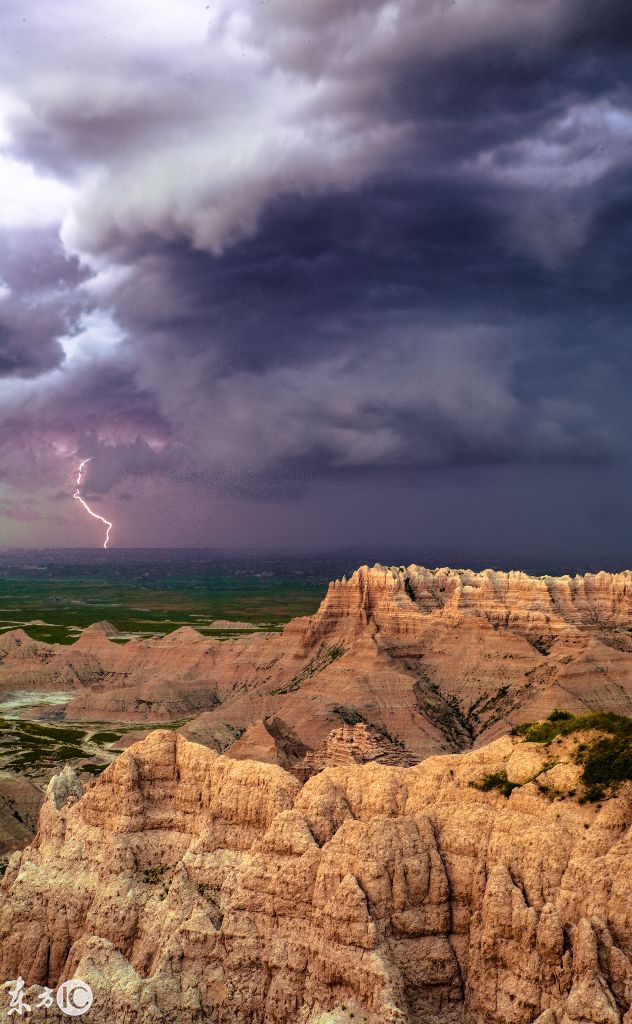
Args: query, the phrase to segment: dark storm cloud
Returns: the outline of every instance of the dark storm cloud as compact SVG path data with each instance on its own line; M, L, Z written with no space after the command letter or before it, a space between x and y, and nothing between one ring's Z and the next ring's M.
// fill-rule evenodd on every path
M64 352L59 339L75 329L81 312L88 308L87 298L79 296L77 288L85 274L80 271L77 260L64 252L56 232L23 230L0 232L0 377L13 376L32 377L59 366L63 362Z
M212 469L292 467L294 475L361 466L405 467L476 461L596 459L616 449L616 432L603 422L582 387L569 388L568 359L592 359L589 329L580 321L588 309L599 316L601 295L584 297L580 315L572 307L587 278L549 296L548 273L538 262L511 258L501 244L497 218L439 184L432 191L373 189L359 196L277 204L262 221L257 238L218 258L174 245L137 263L137 274L119 296L118 316L135 339L140 373L147 388L158 395L166 420L177 423L198 463Z
M58 426L60 435L77 440L82 436L91 439L94 444L120 441L124 444L131 444L139 434L158 437L160 422L153 397L144 393L135 383L128 367L117 366L102 364L98 372L92 364L76 370L68 380L60 373L49 382L46 391L32 393L31 403L18 405L11 418L4 421L16 432L36 438L43 432L44 436L52 435Z
M84 11L66 0L57 32L50 29L49 4L27 5L27 32L15 7L5 45L9 80L22 101L7 108L12 153L66 182L74 193L61 238L96 276L88 282L50 251L42 261L40 279L27 281L24 267L6 297L6 328L0 327L0 373L45 377L29 407L4 416L5 445L45 436L93 458L89 487L101 494L129 475L163 474L254 496L296 495L315 476L497 463L592 462L620 457L629 431L625 374L632 290L629 279L632 136L632 12L616 0L442 0L241 4L154 6L147 28L143 3ZM94 307L123 331L120 343L88 360L64 363L59 337L81 329L81 312ZM61 365L63 378L46 382L45 375Z
M0 376L33 376L60 364L63 359L63 350L56 337L64 333L67 326L63 311L49 305L45 308L36 310L24 309L21 299L14 300L4 299L0 313Z

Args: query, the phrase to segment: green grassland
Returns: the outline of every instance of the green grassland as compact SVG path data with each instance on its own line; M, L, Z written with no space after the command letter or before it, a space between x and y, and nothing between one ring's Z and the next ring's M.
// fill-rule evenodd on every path
M46 724L36 721L5 718L0 718L0 768L35 778L47 777L68 762L80 770L96 776L118 755L117 743L130 731L150 731L156 728L176 729L184 723L186 719L168 723L135 725L104 728L105 723L87 726ZM90 758L89 763L80 763Z
M279 630L291 617L314 613L322 597L322 589L285 583L261 585L246 582L237 587L232 580L216 580L206 585L188 580L169 581L169 586L158 584L149 585L141 580L122 584L107 580L84 579L30 580L3 578L0 582L0 633L22 627L33 639L66 644L74 642L82 629L97 621L105 619L122 632L143 635L168 633L184 625L192 626L203 633L224 639L235 635L235 631L210 629L209 624L216 619L244 621L261 628Z

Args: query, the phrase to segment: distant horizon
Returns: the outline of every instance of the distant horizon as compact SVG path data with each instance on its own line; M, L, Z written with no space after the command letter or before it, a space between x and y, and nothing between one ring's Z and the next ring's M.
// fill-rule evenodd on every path
M243 573L251 562L253 571L263 567L256 564L258 559L269 567L302 566L312 572L316 567L323 571L339 566L346 566L345 572L352 571L363 565L381 564L387 567L417 565L430 569L447 568L480 572L486 569L503 572L521 571L529 575L580 575L602 571L613 573L632 571L632 557L627 561L615 557L592 559L556 556L536 558L524 555L497 555L469 552L462 549L427 549L417 553L408 546L375 545L373 551L362 545L341 547L319 548L268 547L246 548L175 546L113 548L109 549L83 547L0 547L0 569L7 561L27 558L61 564L77 564L95 568L96 577L100 567L143 561L160 565L168 561L184 563L194 568L195 564L230 567L233 562ZM37 566L22 566L37 572Z

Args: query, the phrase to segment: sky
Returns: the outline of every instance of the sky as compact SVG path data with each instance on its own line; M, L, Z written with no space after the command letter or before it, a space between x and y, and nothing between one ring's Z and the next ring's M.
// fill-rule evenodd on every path
M632 224L632 7L624 0L10 0L0 4L0 546L101 546L105 530L73 498L78 464L88 458L81 496L113 524L111 546L301 547L406 544L414 559L439 546L516 557L601 558L632 565L632 408L629 400Z

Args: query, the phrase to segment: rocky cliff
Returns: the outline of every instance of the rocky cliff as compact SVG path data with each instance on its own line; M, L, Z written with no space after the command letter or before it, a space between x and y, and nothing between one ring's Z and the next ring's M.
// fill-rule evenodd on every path
M27 779L13 773L0 771L0 855L24 846L31 840L37 824L39 811L43 801L43 794L40 789Z
M583 735L560 737L547 746L507 736L471 753L430 758L408 769L372 764L327 769L303 784L277 766L227 758L170 732L158 730L120 756L83 796L69 771L51 781L34 844L10 860L0 891L0 975L40 987L74 975L88 982L96 994L89 1021L179 1024L207 1021L241 1024L420 1024L468 1021L477 1024L630 1024L632 991L632 795L630 783L598 804L578 803L580 768L575 762ZM486 782L507 779L509 796Z
M546 716L555 706L575 711L608 709L625 714L632 713L632 573L536 578L519 573L410 567L361 567L350 579L333 582L316 615L291 621L281 634L256 634L220 641L203 636L187 626L163 638L114 643L107 624L97 624L69 648L38 643L19 630L0 637L0 691L61 689L75 694L65 710L68 720L142 722L194 719L185 727L194 739L206 735L211 746L227 746L228 738L259 723L275 719L300 743L315 750L341 724L363 722L417 755L463 750L503 734L513 723ZM251 747L269 743L261 729Z

